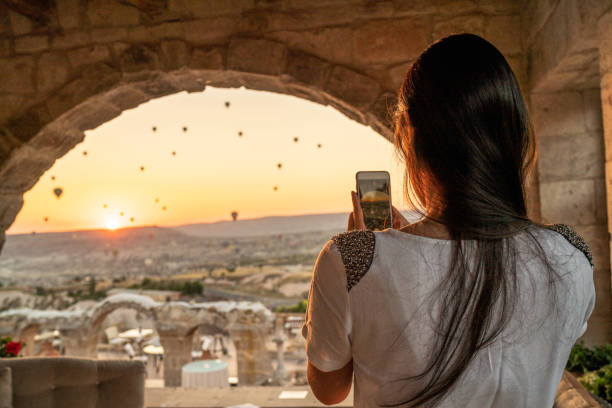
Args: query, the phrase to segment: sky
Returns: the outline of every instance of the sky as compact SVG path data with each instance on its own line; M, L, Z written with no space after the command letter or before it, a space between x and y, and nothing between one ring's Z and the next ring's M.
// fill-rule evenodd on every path
M346 212L351 210L350 191L355 189L355 173L360 170L385 170L391 172L392 202L399 208L407 208L402 196L403 171L391 143L375 131L348 118L333 108L291 96L242 88L230 89L207 87L204 92L192 93L183 92L149 101L86 133L85 139L54 164L24 196L24 204L8 234L155 225L169 226L231 219L231 211L238 211L238 219L267 216ZM58 188L63 190L58 199L53 191Z

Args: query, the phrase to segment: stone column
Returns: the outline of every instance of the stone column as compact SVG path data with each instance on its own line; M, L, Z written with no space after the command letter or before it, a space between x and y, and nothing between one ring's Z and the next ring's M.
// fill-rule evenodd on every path
M286 381L287 374L284 363L284 353L286 337L282 332L273 337L273 341L276 345L277 349L277 367L274 373L274 381L280 385L285 385Z
M20 342L25 343L25 346L19 355L23 356L33 356L35 351L34 345L34 338L38 332L40 328L38 325L33 325L23 328L17 337Z
M97 337L91 335L88 327L87 331L79 329L60 329L60 336L63 348L66 356L93 358L97 358Z
M189 333L181 330L160 330L158 327L158 332L161 344L164 350L163 360L164 378L165 387L181 387L182 367L193 360L191 356L193 332Z
M608 223L608 231L612 233L612 10L600 18L598 23L599 41L599 57L600 79L600 85L602 112L604 140L605 144L605 166L606 188Z
M538 173L541 202L541 218L544 223L563 223L569 225L584 238L593 253L595 290L597 301L586 332L582 339L589 345L606 343L612 337L612 316L610 310L612 303L612 294L610 290L610 239L606 206L606 188L605 151L602 121L600 92L598 88L581 90L566 90L531 94L531 107L539 146Z
M272 377L272 368L266 346L268 325L252 323L254 324L234 324L228 328L231 338L235 346L237 357L237 362L239 385L261 385Z

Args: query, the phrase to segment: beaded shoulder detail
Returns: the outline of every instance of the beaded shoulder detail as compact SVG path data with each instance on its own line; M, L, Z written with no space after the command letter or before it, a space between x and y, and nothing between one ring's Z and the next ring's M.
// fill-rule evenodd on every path
M555 224L547 226L547 228L555 231L564 236L567 241L582 252L583 252L592 267L593 265L593 257L591 251L589 247L582 237L566 224Z
M347 291L350 291L356 285L369 269L373 260L375 244L375 234L369 230L355 230L348 231L335 235L331 239L336 245L341 255L347 278Z

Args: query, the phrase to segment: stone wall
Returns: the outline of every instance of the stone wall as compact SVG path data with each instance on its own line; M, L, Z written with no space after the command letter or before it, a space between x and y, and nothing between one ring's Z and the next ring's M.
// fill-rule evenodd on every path
M603 127L603 137L605 144L605 170L607 213L608 220L612 220L612 11L609 11L599 22L599 37L600 51L599 55L600 81L600 98L602 111ZM612 225L608 222L608 233L612 232ZM602 310L602 313L609 313L610 309L609 306L607 310ZM610 341L610 335L607 340Z
M599 73L598 66L599 44L597 32L598 21L612 6L612 0L524 0L523 11L521 15L521 28L523 47L528 53L528 87L533 92L548 92L569 89L587 89L599 87Z
M529 89L530 108L539 144L538 172L541 220L547 223L567 223L586 239L594 254L594 274L597 301L584 339L587 344L609 342L612 338L612 318L609 313L612 306L610 274L610 239L606 201L607 188L605 167L606 153L602 115L602 105L599 62L610 50L604 50L597 27L604 14L612 8L612 1L553 0L549 1L526 1L522 19L523 46L527 55L527 81Z
M607 223L604 160L604 146L599 88L589 90L531 94L531 103L534 123L539 145L538 169L541 200L541 215L543 223L564 223L572 226L587 241L594 255L596 291L597 302L584 340L589 343L600 343L608 341L612 338L612 323L609 311L612 306L610 292L610 240Z

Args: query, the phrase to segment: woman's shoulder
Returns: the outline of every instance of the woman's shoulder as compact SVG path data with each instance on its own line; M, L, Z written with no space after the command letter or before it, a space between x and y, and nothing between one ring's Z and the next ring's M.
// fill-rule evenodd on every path
M559 223L555 224L541 225L538 229L545 234L551 239L555 239L563 243L569 249L574 252L578 251L582 253L591 266L593 266L593 256L590 247L582 236L572 227L566 224Z
M376 241L376 236L374 232L369 230L353 230L340 233L333 236L330 240L329 247L335 247L339 253L345 270L347 281L347 290L350 291L362 278L370 268L374 256Z

